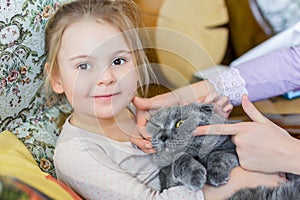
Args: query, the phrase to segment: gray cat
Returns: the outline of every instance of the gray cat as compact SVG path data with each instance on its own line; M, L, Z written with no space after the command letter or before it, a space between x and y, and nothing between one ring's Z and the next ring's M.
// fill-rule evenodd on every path
M223 119L213 112L213 106L209 104L203 104L194 103L182 106L177 106L163 109L154 114L148 122L146 126L147 130L152 136L152 144L156 151L153 155L153 162L160 167L160 182L162 190L174 186L183 185L193 191L197 191L203 187L205 183L215 186L219 186L227 183L232 169L239 165L238 158L235 150L235 146L231 141L229 136L208 135L204 136L193 136L192 131L198 126L202 125L226 123L232 123ZM275 188L270 188L262 186L254 189L244 189L239 191L229 198L231 200L247 199L252 200L276 200L280 199L284 200L289 199L296 200L300 200L300 180L299 176L289 174L288 178L294 180Z
M224 185L228 180L232 168L239 165L238 158L233 144L229 136L212 136L196 137L192 135L192 131L198 126L219 123L224 123L223 119L212 112L212 106L199 104L195 103L179 107L166 108L156 113L148 122L146 126L147 130L152 136L152 144L156 151L153 155L153 161L161 168L160 175L160 181L162 189L182 184L191 190L196 191L202 188L206 182L214 186Z

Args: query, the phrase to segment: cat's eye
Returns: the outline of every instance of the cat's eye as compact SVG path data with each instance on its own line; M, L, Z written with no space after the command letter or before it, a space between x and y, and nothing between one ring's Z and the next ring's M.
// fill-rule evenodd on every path
M176 123L175 127L178 128L183 124L184 120L180 120Z

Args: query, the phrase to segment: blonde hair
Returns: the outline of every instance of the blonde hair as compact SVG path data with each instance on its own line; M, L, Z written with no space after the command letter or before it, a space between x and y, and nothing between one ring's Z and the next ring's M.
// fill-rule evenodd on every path
M142 23L138 7L133 0L77 0L63 5L50 19L47 24L45 34L45 42L46 62L49 63L48 67L44 70L45 74L45 87L50 89L50 80L53 73L58 73L57 55L61 44L61 39L64 32L69 24L79 21L85 17L90 17L103 20L109 23L123 33L126 41L134 53L136 64L138 66L139 82L140 91L142 96L145 96L148 90L148 86L151 82L158 83L148 61L147 57L143 49L144 44L146 41L145 33L142 28Z

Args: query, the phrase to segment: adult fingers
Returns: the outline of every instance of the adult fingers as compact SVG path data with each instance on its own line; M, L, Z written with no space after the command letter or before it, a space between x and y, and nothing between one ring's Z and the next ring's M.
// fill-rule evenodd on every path
M250 118L255 122L265 123L269 121L267 118L262 115L250 101L247 95L243 95L242 98L242 105L243 109Z
M236 125L238 124L214 124L216 125L211 125L201 126L197 127L193 132L193 135L229 135L235 135L239 133L239 126Z

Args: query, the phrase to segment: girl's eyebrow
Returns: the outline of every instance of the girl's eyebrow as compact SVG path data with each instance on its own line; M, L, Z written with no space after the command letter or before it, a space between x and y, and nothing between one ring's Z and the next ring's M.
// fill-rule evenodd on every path
M119 50L117 51L113 52L115 53L111 53L115 55L116 54L123 54L121 53L125 54L132 53L132 50Z
M81 59L85 59L89 57L88 55L77 55L79 56L75 56L69 59L69 60L73 61L71 60Z
M72 57L68 60L72 61L78 59L83 59L92 58L96 56L88 55L78 55L73 57ZM118 50L112 53L112 55L123 54L128 54L132 53L132 51L127 49L128 50Z

